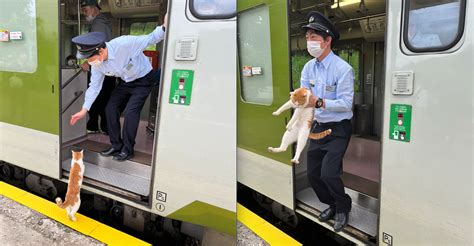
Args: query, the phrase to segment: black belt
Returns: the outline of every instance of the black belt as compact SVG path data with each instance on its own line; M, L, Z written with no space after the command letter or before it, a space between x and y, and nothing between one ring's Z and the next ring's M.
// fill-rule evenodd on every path
M330 126L340 124L351 120L347 119L344 119L344 120L337 122L323 122L325 123L315 121L315 122L317 125L326 126Z

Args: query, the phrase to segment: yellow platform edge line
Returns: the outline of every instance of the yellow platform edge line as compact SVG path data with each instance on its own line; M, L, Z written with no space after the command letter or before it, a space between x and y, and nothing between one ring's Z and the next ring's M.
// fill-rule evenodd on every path
M237 219L265 241L271 245L303 245L282 231L266 221L245 207L238 203L237 206Z
M0 181L0 194L23 205L63 224L83 234L91 237L108 245L152 245L148 243L92 219L78 213L76 213L77 222L70 221L63 209L61 209L54 203L23 190L8 184Z

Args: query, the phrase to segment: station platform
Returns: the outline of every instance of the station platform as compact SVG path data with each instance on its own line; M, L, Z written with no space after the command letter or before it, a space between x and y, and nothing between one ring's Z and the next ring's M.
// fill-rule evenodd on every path
M54 203L8 184L0 181L0 239L1 245L150 245L150 244L78 213L76 215L77 221L73 222L69 220L64 210L59 208Z
M238 221L237 230L237 246L250 245L259 245L257 246L270 245L300 246L303 245L285 233L251 211L238 203L237 208L237 217Z

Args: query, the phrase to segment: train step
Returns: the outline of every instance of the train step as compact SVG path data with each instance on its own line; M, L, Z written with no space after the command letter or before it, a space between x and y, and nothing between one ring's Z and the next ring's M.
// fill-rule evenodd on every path
M128 192L132 197L133 194L148 198L150 188L152 167L150 166L131 161L125 161L121 162L115 161L110 157L105 157L96 152L84 150L84 156L83 161L85 166L84 181L82 182L91 184L95 186L101 186L101 188L108 188L103 186L108 186L115 191L123 195L127 195ZM62 166L63 171L67 172L67 177L71 164L71 158L63 158Z
M347 232L356 236L359 238L365 238L374 237L377 235L378 205L378 200L355 191L346 188L346 192L352 199L352 209L349 215L349 219L348 226L346 230ZM320 202L312 188L307 188L297 193L296 197L297 203L297 207L313 215L316 219L321 211L325 210L328 206Z

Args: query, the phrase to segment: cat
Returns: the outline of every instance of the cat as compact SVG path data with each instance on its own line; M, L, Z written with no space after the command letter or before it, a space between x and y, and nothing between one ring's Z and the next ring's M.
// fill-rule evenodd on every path
M77 212L79 208L81 203L80 196L80 191L83 179L83 176L85 168L83 161L83 150L77 151L72 150L72 154L71 167L69 175L68 187L64 203L59 197L56 198L56 202L59 207L63 209L66 209L67 215L71 221L76 221L75 213Z
M305 146L308 138L318 140L316 139L321 139L331 134L332 130L328 129L319 133L310 133L315 111L313 107L305 107L308 105L311 95L311 91L306 88L300 88L290 93L290 100L280 107L277 111L273 112L274 116L280 115L284 111L291 108L295 108L293 116L286 126L286 130L283 136L281 144L279 148L268 147L268 152L277 153L286 151L288 146L296 141L297 141L297 146L295 154L291 162L299 165L299 157Z

